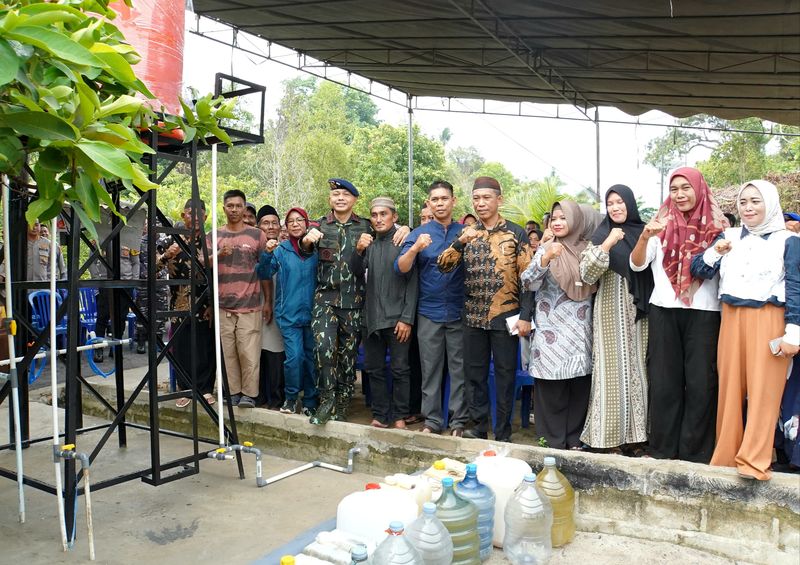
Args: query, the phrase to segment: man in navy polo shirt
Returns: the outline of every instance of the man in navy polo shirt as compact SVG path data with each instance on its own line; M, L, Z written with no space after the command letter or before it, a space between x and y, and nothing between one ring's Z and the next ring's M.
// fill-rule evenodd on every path
M460 235L463 226L453 220L452 215L456 200L451 183L438 179L430 185L427 205L433 212L434 220L413 230L404 244L402 251L395 263L395 269L400 274L408 273L416 264L419 278L419 293L417 319L417 332L422 374L422 412L425 418L423 432L438 433L442 431L444 422L441 403L441 392L444 363L446 358L450 379L450 394L449 409L454 413L450 422L451 434L460 437L468 419L463 364L463 342L461 317L464 304L464 272L461 264L448 273L441 273L437 263L438 256Z

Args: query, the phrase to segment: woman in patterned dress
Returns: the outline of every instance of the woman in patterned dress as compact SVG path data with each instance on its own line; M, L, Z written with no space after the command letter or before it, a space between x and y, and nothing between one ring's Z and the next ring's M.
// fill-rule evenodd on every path
M621 449L638 454L642 449L641 444L647 441L647 387L646 356L648 335L647 318L650 297L653 287L652 270L633 272L629 265L630 254L644 227L632 189L623 185L614 185L606 193L606 216L592 237L591 242L582 253L580 265L581 278L585 284L599 284L594 306L593 373L589 407L581 441L593 448L617 452Z
M580 435L584 425L591 384L592 360L592 296L597 287L581 282L579 270L580 257L596 225L587 220L578 204L569 200L553 204L550 225L554 239L540 246L530 265L521 275L523 285L537 293L535 320L537 329L532 342L530 370L535 379L534 400L537 434L544 438L550 447L580 449Z

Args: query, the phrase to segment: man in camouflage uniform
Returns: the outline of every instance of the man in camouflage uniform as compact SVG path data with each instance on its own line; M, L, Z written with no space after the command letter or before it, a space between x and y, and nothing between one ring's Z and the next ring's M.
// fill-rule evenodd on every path
M349 266L352 254L356 252L356 244L363 233L371 233L370 222L351 212L359 194L356 188L348 181L341 179L329 179L331 211L318 221L320 228L312 228L301 241L302 249L307 253L317 248L319 260L317 272L317 285L312 313L312 329L315 339L315 355L320 403L318 410L310 419L310 423L322 425L330 419L345 420L354 388L355 374L354 366L365 290L364 279L354 275Z
M148 235L146 223L141 240L139 259L139 278L145 282L148 277ZM136 329L137 353L141 354L145 353L148 336L147 328L137 316ZM169 287L156 286L156 312L166 311L169 294ZM148 315L149 300L147 286L143 285L138 288L136 303L143 314ZM158 339L163 339L165 327L165 319L156 317L156 333ZM157 254L163 254L169 239L163 235L156 240ZM166 266L158 265L156 275L157 280L164 280L168 278L168 272Z

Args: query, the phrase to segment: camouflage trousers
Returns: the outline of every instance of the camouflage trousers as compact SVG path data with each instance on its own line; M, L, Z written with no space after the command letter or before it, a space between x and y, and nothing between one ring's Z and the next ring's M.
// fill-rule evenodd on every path
M156 287L156 295L157 299L156 308L156 312L163 312L168 310L168 296L169 291L168 287ZM148 316L149 298L147 288L140 287L137 291L136 304L145 316ZM136 336L138 344L147 342L147 329L137 316L136 325ZM165 318L155 318L156 328L156 334L162 336L165 334Z
M358 340L361 326L361 309L344 309L325 304L315 303L312 312L312 330L315 342L315 358L317 370L317 387L322 401L335 395L337 405L344 404L345 410L353 393L356 376L355 367Z

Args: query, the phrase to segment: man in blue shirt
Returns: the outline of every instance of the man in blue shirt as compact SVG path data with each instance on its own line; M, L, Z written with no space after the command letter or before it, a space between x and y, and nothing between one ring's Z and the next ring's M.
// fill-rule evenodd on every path
M408 273L416 264L419 280L419 291L417 319L417 332L422 374L422 413L425 418L425 425L422 431L428 433L440 433L444 426L441 402L441 390L445 358L450 376L450 393L449 408L453 413L450 423L451 435L461 437L468 418L463 363L463 342L461 317L464 304L464 271L461 265L447 273L441 273L437 263L438 256L460 235L463 226L453 220L452 215L456 200L451 183L438 179L429 187L427 205L433 212L434 220L413 230L404 244L401 253L395 263L395 269L400 274Z

